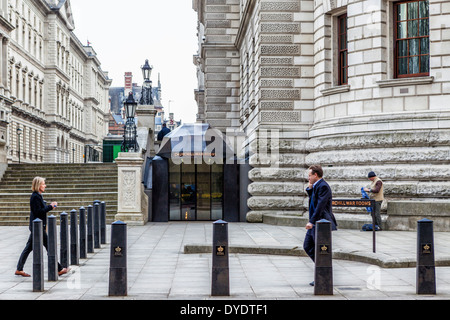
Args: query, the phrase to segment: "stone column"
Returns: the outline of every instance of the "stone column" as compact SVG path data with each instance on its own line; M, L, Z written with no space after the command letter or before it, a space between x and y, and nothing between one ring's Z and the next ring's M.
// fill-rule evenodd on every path
M144 192L144 187L142 183L142 170L144 161L139 153L131 152L120 152L118 156L115 160L118 168L118 207L115 219L125 222L129 225L144 225L148 220L147 208L143 208L142 196Z
M152 157L155 155L154 137L155 129L155 116L157 112L153 105L138 105L136 111L136 117L138 121L137 125L138 143L142 153L144 154L144 160L147 156Z

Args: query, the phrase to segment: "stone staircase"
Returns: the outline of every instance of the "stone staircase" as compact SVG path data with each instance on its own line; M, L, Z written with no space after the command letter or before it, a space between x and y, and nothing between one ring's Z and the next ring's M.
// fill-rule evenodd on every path
M29 201L31 194L31 183L35 176L45 177L47 187L43 195L46 202L57 201L59 206L50 213L58 217L61 212L65 212L69 214L72 209L78 210L81 206L93 205L94 200L106 201L107 224L113 222L117 209L117 196L118 192L117 181L117 165L112 163L92 163L88 164L9 164L7 169L0 182L0 225L28 225L30 209Z

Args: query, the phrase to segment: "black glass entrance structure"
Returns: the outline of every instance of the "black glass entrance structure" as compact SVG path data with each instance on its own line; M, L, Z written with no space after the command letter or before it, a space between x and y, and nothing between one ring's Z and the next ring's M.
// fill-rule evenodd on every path
M231 160L225 158L221 161L204 160L206 155L210 155L217 151L208 152L208 138L205 142L206 129L209 129L209 125L201 124L184 124L164 137L159 151L152 161L152 216L151 221L157 222L176 221L215 221L221 219L230 222L240 221L240 191L239 166L233 153ZM184 143L192 148L185 148L180 152L179 143ZM188 144L189 139L195 139L188 133L194 133L198 135L193 142ZM225 143L221 141L215 146L225 147ZM184 125L189 128L182 131ZM183 159L180 161L179 155L182 154ZM225 153L229 157L230 153Z

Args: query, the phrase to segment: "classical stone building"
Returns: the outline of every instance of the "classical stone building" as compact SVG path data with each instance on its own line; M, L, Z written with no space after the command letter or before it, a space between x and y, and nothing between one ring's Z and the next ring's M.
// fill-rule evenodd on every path
M313 163L324 166L325 177L332 187L334 198L360 198L360 188L368 184L367 173L373 169L384 181L387 200L382 208L387 228L411 229L420 216L433 216L436 221L449 221L450 169L450 2L438 0L214 0L193 0L193 8L198 14L199 51L194 59L198 71L199 85L196 95L199 107L198 119L224 131L231 129L245 133L247 145L258 151L262 146L260 136L273 136L267 150L277 153L276 158L264 157L258 152L250 153L251 164L247 220L262 221L263 217L273 215L306 215L306 168ZM365 210L341 212L336 208L338 221L354 221L358 212L366 216ZM398 209L409 199L419 200L414 207L420 208L413 216ZM443 208L432 214L432 204L441 203Z
M20 162L49 162L54 163L85 162L85 154L101 154L103 137L107 135L109 111L108 92L111 81L102 69L93 47L82 45L74 33L74 21L71 11L70 1L42 0L0 0L0 30L1 34L0 63L0 163Z

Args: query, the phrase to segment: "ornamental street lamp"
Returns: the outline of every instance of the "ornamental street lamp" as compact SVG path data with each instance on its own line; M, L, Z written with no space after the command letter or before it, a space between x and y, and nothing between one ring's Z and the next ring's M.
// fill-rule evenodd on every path
M139 102L142 105L153 105L152 90L152 82L150 79L151 74L152 70L152 66L150 66L147 59L145 62L144 66L141 67L142 72L144 81L142 88L141 98Z
M21 161L21 147L20 149L21 145L20 145L21 143L21 139L20 137L22 133L22 129L21 128L17 128L18 142L18 160L20 165Z
M121 152L136 152L139 147L137 141L137 131L135 121L135 115L137 103L134 99L132 91L130 92L128 97L124 104L127 118L126 123L124 129L124 136L123 134L124 139L121 148Z
M152 67L149 65L148 60L147 58L144 65L144 66L141 67L143 75L144 81L150 81L151 71L152 73Z

